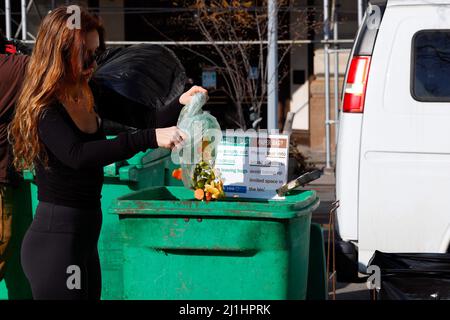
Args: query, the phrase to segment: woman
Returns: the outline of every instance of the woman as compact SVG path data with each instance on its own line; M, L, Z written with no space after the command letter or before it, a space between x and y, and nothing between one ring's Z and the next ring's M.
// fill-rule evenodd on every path
M115 139L107 140L102 128L102 123L95 111L93 97L88 82L94 71L96 53L104 47L102 26L96 18L85 11L81 10L81 29L69 29L66 23L70 17L65 6L50 12L41 25L10 131L12 139L15 165L18 170L35 169L39 202L34 219L23 240L21 254L23 269L30 282L34 299L101 299L101 279L97 245L102 219L100 200L103 180L103 166L131 157L138 152L157 147L173 148L182 143L184 135L177 127L138 130L128 133L121 133ZM176 118L182 105L189 103L192 95L198 92L207 93L203 88L194 87L179 97L179 103L167 116Z

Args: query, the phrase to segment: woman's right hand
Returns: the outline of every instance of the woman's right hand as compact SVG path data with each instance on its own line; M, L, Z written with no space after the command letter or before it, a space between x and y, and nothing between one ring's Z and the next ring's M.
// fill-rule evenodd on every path
M180 147L184 140L186 140L187 136L184 132L175 126L171 126L173 127L163 128L159 128L155 129L158 146L164 148L171 149Z

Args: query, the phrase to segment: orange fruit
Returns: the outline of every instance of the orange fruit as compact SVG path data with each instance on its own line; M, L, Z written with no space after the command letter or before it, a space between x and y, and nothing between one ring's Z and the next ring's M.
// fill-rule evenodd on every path
M178 180L181 180L182 178L182 169L180 168L176 169L174 169L172 173L172 177Z
M204 194L204 191L201 189L196 189L194 195L197 200L203 200L205 192Z

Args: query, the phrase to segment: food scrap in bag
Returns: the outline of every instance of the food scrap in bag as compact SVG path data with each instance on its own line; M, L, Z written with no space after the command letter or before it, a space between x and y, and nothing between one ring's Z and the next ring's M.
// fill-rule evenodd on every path
M172 160L176 163L180 164L182 168L176 169L171 173L173 177L183 181L184 186L194 190L195 199L208 201L219 199L224 197L223 182L220 176L220 172L214 168L216 149L222 135L220 127L215 117L208 113L203 111L202 107L206 102L206 96L203 94L196 94L192 99L190 104L185 106L181 112L177 126L189 136L181 148L172 154Z

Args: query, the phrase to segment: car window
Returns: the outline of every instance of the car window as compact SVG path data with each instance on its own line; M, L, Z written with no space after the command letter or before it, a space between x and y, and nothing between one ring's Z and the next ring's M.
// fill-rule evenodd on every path
M416 100L426 102L450 102L450 30L423 30L414 35L412 48L413 52L412 59L412 82L411 87L412 95Z

